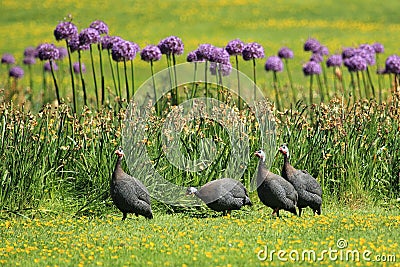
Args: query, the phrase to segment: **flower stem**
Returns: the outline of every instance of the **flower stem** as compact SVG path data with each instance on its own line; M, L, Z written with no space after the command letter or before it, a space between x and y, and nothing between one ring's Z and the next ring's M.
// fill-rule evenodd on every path
M80 73L82 87L84 99L84 105L87 106L87 97L85 83L83 75L82 66L81 54L81 50L78 50L79 69Z
M292 93L293 100L293 104L295 104L297 100L296 97L296 93L294 89L291 73L289 67L289 61L286 57L285 59L285 63L288 76L288 78L289 80Z
M73 112L76 113L77 111L76 91L75 88L74 74L72 62L71 55L71 51L68 42L68 40L66 40L66 43L68 55L69 64L71 79L72 90L73 100Z
M273 71L273 86L275 90L275 96L277 105L277 109L281 111L282 111L282 109L279 96L279 88L277 88L281 86L278 86L278 81L277 72L275 71Z
M256 74L256 62L254 57L253 60L253 76L254 86L253 93L254 98L253 100L255 104L257 91Z
M55 88L57 99L58 105L62 104L61 103L59 92L59 90L56 78L54 71L53 65L53 61L51 60L49 60L52 76Z
M135 90L135 86L134 67L133 60L130 61L131 69L131 76L132 92L132 98L134 98Z
M114 85L115 93L116 96L118 96L118 91L115 77L114 70L112 62L110 49L107 50L108 53L108 57L111 71Z
M157 98L156 87L154 73L153 60L150 60L151 75L153 84L154 100L155 102L154 103L155 109L157 114L159 114L159 111L157 103Z
M101 103L102 107L104 105L105 97L105 83L104 72L102 60L102 54L101 45L102 44L98 43L98 48L100 64L101 78Z
M99 100L98 91L96 75L94 64L93 51L92 45L90 45L90 49L91 63L92 70L94 82L95 87L95 91L96 101L97 109L99 109Z
M125 58L123 62L124 66L124 70L125 82L126 90L127 102L129 102L130 98L129 86L127 72L127 68L126 61Z
M238 108L240 112L242 106L241 101L242 101L241 96L240 83L239 66L238 55L235 55L235 59L237 75L237 79L238 93Z

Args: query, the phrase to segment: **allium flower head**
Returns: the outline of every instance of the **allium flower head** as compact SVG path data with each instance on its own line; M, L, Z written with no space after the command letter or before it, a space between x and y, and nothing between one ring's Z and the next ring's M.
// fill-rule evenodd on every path
M351 72L363 71L366 70L367 66L367 63L364 57L357 55L355 55L351 57L344 60L344 64L348 69Z
M122 40L124 40L120 37L118 36L114 36L104 35L106 36L102 36L100 42L101 42L101 46L104 51L104 49L111 50L113 45L113 44Z
M43 61L44 60L55 60L59 58L59 51L57 47L54 44L44 43L37 47L38 55L39 59Z
M196 51L196 54L198 61L206 60L210 60L212 58L212 54L213 52L214 46L210 44L201 44Z
M212 47L210 55L209 61L219 63L226 64L230 63L229 62L230 57L228 52L223 48L216 47Z
M250 43L246 44L242 52L243 59L247 61L248 60L254 59L257 58L265 58L264 49L259 43L253 42L254 43Z
M147 62L160 60L162 55L160 50L158 47L158 46L153 45L149 45L142 49L142 50L140 54L142 60L146 61Z
M317 51L313 53L317 53L321 55L322 56L330 55L329 54L329 49L325 46L321 45Z
M244 43L239 39L234 39L229 42L225 48L229 55L238 55L242 54L242 52L244 48Z
M194 62L198 61L197 56L197 51L195 50L190 52L189 52L187 56L187 62Z
M158 46L162 54L171 55L171 54L176 55L180 55L183 53L184 49L184 45L182 41L179 37L175 36L171 36L163 39L159 42Z
M121 39L121 40L115 43L114 44L111 50L111 53L113 60L117 61L132 60L134 59L136 55L140 50L139 46L135 43Z
M48 72L52 71L51 70L51 66L52 66L54 71L58 71L58 66L55 61L51 61L51 65L50 66L50 61L46 61L44 64L44 66L43 66L45 71Z
M72 37L68 40L68 45L72 53L73 52L80 50L87 50L91 47L87 44L81 45L79 41L79 36L78 34Z
M318 51L320 48L321 44L316 39L310 38L304 43L304 51L310 51L314 53Z
M229 76L232 70L232 66L229 61L227 64L224 64L215 62L211 62L210 65L210 71L212 75L217 75L218 71L222 76Z
M331 56L327 59L326 63L327 67L339 67L341 66L343 62L342 57L341 55L336 55L336 54Z
M97 43L100 41L100 35L98 31L96 29L92 28L85 28L87 29L83 29L79 34L79 42L81 46L84 45L89 45Z
M280 57L276 56L272 56L268 58L265 64L265 69L266 71L281 72L283 69L283 63Z
M100 20L96 20L92 22L89 27L90 28L96 29L100 35L103 34L108 34L109 32L108 25L102 21Z
M278 56L281 58L288 59L290 59L294 57L294 54L292 50L286 47L282 47L278 52Z
M71 22L67 21L65 21L60 23L56 26L56 27L54 31L54 35L57 41L62 40L68 40L73 37L73 36L78 34L78 30L76 26Z
M64 47L58 47L59 53L59 58L57 59L61 60L67 56L68 54L68 50Z
M321 65L319 63L312 61L310 61L303 65L303 72L305 76L316 75L322 74L320 73L322 72Z
M384 46L380 43L375 43L371 46L374 48L376 54L377 53L383 53L384 51Z
M342 53L342 58L344 59L352 57L355 53L355 48L348 47L350 48L343 48Z
M25 47L24 54L22 54L26 57L36 57L37 55L37 51L35 47L27 47L26 49Z
M15 59L13 55L11 54L6 53L4 54L3 55L1 61L2 64L6 64L10 65L15 63Z
M388 57L385 62L385 72L387 73L400 74L400 56L395 54Z
M79 62L75 62L74 64L73 62L73 70L75 74L80 74L80 66ZM85 73L86 71L86 67L84 63L82 63L81 66L82 69L82 73Z
M14 77L12 78L18 79L22 78L24 75L24 71L21 67L17 66L12 67L9 71L9 77Z
M358 49L355 49L355 55L358 55L364 58L366 61L368 65L375 65L376 61L375 56L375 50L372 46L367 44L362 44L364 45L360 45Z
M313 53L310 58L310 61L313 61L319 63L323 61L323 55L319 53Z
M32 65L36 63L35 57L29 56L25 57L23 60L23 64L28 65Z

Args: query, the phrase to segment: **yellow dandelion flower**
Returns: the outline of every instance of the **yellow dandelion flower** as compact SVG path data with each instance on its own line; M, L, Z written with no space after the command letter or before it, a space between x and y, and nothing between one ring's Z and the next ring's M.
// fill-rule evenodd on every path
M212 252L205 252L205 256L208 258L212 258Z

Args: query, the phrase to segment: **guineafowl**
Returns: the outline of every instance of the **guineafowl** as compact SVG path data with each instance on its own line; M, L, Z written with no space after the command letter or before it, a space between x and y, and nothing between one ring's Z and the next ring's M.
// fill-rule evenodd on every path
M298 199L297 207L299 208L299 216L301 216L302 208L309 207L313 210L314 213L321 214L322 196L322 190L320 185L315 178L310 175L307 171L303 170L298 170L293 167L289 162L289 150L286 144L280 145L279 151L283 154L284 160L282 171L282 177L289 181L294 187L298 193L299 198Z
M252 203L249 197L246 189L243 184L239 181L229 178L224 178L212 181L204 185L199 189L193 187L189 187L186 192L186 195L195 195L199 198L211 209L215 211L222 211L223 215L230 214L231 210L239 210L242 206L247 205L251 206Z
M122 220L125 220L127 216L127 213L134 213L136 216L141 215L149 219L153 218L149 193L146 187L137 179L129 175L124 172L121 166L122 159L124 155L124 151L120 148L114 152L118 157L112 177L110 187L110 191L113 202L116 206L123 214Z
M293 185L280 176L273 173L269 171L265 165L265 153L261 150L255 152L255 154L259 159L257 178L257 192L260 199L263 204L273 209L272 215L277 215L279 218L279 210L282 209L290 212L297 215L296 208L297 201L298 199L298 195Z

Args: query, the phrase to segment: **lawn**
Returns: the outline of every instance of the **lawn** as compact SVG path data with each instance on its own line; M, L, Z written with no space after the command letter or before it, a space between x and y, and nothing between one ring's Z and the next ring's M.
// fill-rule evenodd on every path
M307 265L348 266L400 266L399 243L400 218L398 208L393 210L356 204L345 207L331 203L327 200L321 216L313 216L308 208L301 218L282 212L282 218L275 218L270 216L272 210L263 206L254 198L255 206L231 213L230 218L202 209L189 212L169 214L158 210L153 220L147 220L142 217L130 217L125 221L121 221L121 215L114 209L109 213L98 216L87 216L73 217L69 214L47 215L43 217L38 213L36 219L12 218L0 221L1 230L0 263L4 266L195 266L279 266L284 263L290 266Z
M294 1L235 1L107 1L1 1L0 54L11 53L15 58L16 64L0 65L0 266L274 266L281 265L400 266L399 230L400 222L400 158L399 73L377 74L387 57L400 52L397 38L400 34L398 15L400 1ZM153 181L149 174L153 169L163 178L181 187L200 186L225 174L232 174L249 189L254 205L232 213L231 217L222 217L204 207L186 207L165 204L153 195L154 220L132 217L122 222L121 215L109 198L109 183L116 159L113 153L122 143L143 149L129 158L129 147L124 149L128 155L123 164L124 170L145 182ZM111 34L137 43L141 48L172 35L180 37L184 44L184 53L176 57L177 69L191 67L177 75L165 55L153 65L140 59L139 54L124 67L121 62L108 62L103 49L106 95L105 104L100 107L95 97L97 91L94 69L100 86L100 54L94 45L94 60L88 50L80 52L88 72L76 74L72 82L67 59L57 61L59 69L52 78L39 60L30 68L22 63L24 48L47 42L65 47L65 42L55 40L54 29L64 19L73 21L80 31L96 20L106 21ZM236 37L246 43L258 41L264 48L266 58L246 61L239 57L242 90L252 94L254 80L268 101L257 103L261 114L240 105L239 96L223 88L229 83L216 75L207 77L215 84L198 82L183 84L175 89L179 96L174 99L167 94L159 102L165 110L150 109L145 117L133 112L124 97L144 84L149 87L152 71L159 74L157 86L171 88L173 77L184 78L205 75L208 63L185 64L188 53L206 42L222 48ZM259 161L251 154L260 148L269 149L268 165L273 173L280 173L283 158L275 155L280 143L288 143L291 150L291 162L297 169L305 169L315 177L323 189L322 216L313 216L308 208L301 218L282 211L282 218L271 218L272 210L261 204L251 184ZM377 62L364 70L352 72L341 66L335 69L325 68L328 55L322 60L323 74L305 76L301 68L310 58L311 53L304 51L304 43L313 37L329 49L329 55L340 54L344 48L379 42L384 45L384 53L374 53ZM174 128L175 118L186 118L174 106L194 97L218 97L217 111L230 115L203 119L190 117L183 128ZM294 58L284 62L284 73L265 72L265 61L285 46L293 50ZM22 79L8 77L11 65L21 65L26 73ZM179 166L181 162L200 163L210 168L188 171L188 166ZM59 86L63 104L56 106L55 79ZM88 107L83 104L84 76L88 93ZM77 109L73 104L71 98L74 85L77 90ZM174 157L164 148L168 145L180 152ZM280 96L282 107L267 104ZM151 190L164 184L160 183L146 184ZM118 71L118 88L112 72ZM126 131L127 124L136 129L133 133ZM71 54L73 63L79 58L76 52ZM290 85L288 73L292 75L294 86ZM239 78L235 77L231 84L239 84ZM168 129L180 135L168 135ZM229 60L236 67L233 55ZM324 89L327 97L322 99Z

